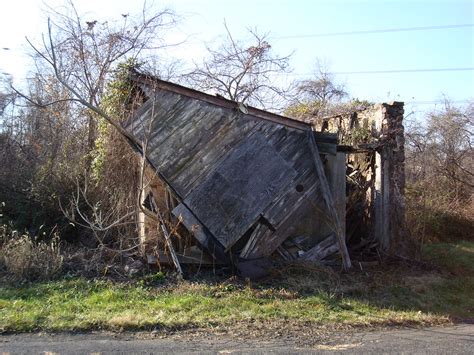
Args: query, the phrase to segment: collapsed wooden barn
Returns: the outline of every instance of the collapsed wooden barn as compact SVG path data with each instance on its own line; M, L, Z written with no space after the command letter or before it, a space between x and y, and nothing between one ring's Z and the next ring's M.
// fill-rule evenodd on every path
M349 268L351 264L346 245L345 227L346 215L346 150L338 152L337 133L317 132L313 125L274 114L134 72L130 77L144 101L122 126L141 144L139 150L146 158L149 166L146 173L149 181L141 202L151 210L164 212L170 225L180 223L195 245L203 251L200 262L209 257L210 262L235 265L242 273L255 276L265 273L270 257L275 256L287 260L319 261L338 251L344 267ZM179 262L192 262L197 259L190 254L193 245L175 240L169 247L175 251ZM155 228L142 213L141 219L141 239L145 245L149 235ZM163 250L155 254L157 262L169 261Z

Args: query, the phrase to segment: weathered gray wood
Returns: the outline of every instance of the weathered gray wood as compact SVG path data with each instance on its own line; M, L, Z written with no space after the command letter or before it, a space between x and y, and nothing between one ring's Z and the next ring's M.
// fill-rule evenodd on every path
M343 263L344 269L348 270L351 266L351 263L346 244L340 221L330 191L319 154L312 129L308 133L310 146L313 153L313 158L319 180L323 198L325 202L329 215L333 222L333 226L338 243L341 256Z
M390 227L391 223L390 212L391 205L390 200L390 160L386 158L388 158L387 147L384 147L383 152L385 152L382 157L385 158L382 162L383 167L382 172L383 173L382 180L382 195L383 211L382 232L380 240L380 246L382 250L388 250L390 246Z
M224 124L221 127L214 135L209 137L207 144L192 151L184 158L177 158L177 164L175 169L171 170L175 166L171 166L169 173L170 179L181 193L185 197L205 180L208 175L220 164L230 151L240 144L240 142L251 134L258 127L259 123L252 119L241 117L239 120Z
M330 143L336 145L337 145L338 142L337 133L323 132L314 131L313 133L318 144L319 143ZM318 147L319 149L319 144Z
M149 157L156 162L155 166L163 172L171 165L176 164L176 157L186 156L194 150L197 146L206 144L209 137L216 133L222 125L226 123L227 119L220 119L220 115L215 114L201 109L199 105L189 103L186 107L191 106L188 111L183 108L179 114L175 116L172 129L165 134L155 135L150 139L149 146L152 152Z
M169 125L175 118L173 114L176 106L181 107L183 104L183 98L176 94L163 92L158 92L156 96L148 100L137 112L134 119L126 123L125 128L130 131L137 139L142 140L147 134L149 139L156 135L165 136L164 131L170 131L174 125Z
M230 261L228 257L225 253L224 248L212 235L205 227L187 207L181 202L172 212L177 218L181 217L183 225L193 234L196 239L200 244L216 261L226 263L226 265Z
M388 223L387 213L388 207L386 203L388 191L385 187L386 182L384 180L384 165L385 163L382 158L382 154L379 152L375 152L375 166L374 197L374 232L375 238L379 241L379 245L384 251L386 248L386 244L388 240L388 235L387 231Z
M297 208L297 202L303 193L308 191L318 184L318 179L314 169L311 152L308 148L306 134L302 132L285 129L272 131L267 134L269 141L278 149L281 156L292 165L298 174L287 187L284 192L275 198L262 214L266 220L275 226L280 224L283 219L292 214L294 209ZM296 187L304 189L300 192L296 191Z
M335 155L337 151L337 146L336 144L320 142L317 142L318 150L320 154L324 154Z
M289 252L281 245L276 249L276 253L277 251L283 259L283 260L287 261L291 261L295 259L294 258L293 255Z
M206 94L177 84L148 77L138 74L133 74L131 77L133 81L143 88L145 88L144 92L150 92L147 88L152 86L154 92L160 90L171 92L198 100L206 103L210 105L225 108L229 110L236 110L239 105L235 102L224 98ZM257 117L261 120L264 120L276 124L299 129L304 131L309 127L308 123L285 117L259 109L253 107L247 106L250 115Z
M205 229L199 221L193 214L185 205L181 203L173 209L172 214L177 218L181 218L183 225L190 231L203 247L207 248L210 243L209 241L211 237L206 231Z
M183 272L177 256L170 238L169 232L161 215L159 214L158 214L160 222L160 226L162 230L169 251L173 261L173 263L179 275L182 277Z
M280 194L262 214L272 225L277 226L286 218L293 213L294 210L298 207L302 197L308 192L313 192L319 183L314 173L309 171L300 175L289 185L284 193ZM304 191L300 192L296 190L297 186L301 186Z
M333 233L329 236L299 257L299 260L314 262L319 261L330 255L336 253L339 249L339 248L336 236Z
M342 231L346 236L346 153L339 152L334 156L327 156L327 167L329 171L329 184L330 188L341 226Z
M201 255L191 255L176 253L178 260L181 265L189 264L200 265L207 265L207 266L219 264L217 261L210 258L201 252ZM151 255L147 255L147 262L150 264L158 264L156 263L165 264L174 264L172 259L166 254L162 251L158 251L158 257Z
M265 137L259 133L255 133L247 138L235 149L229 154L212 175L192 192L184 202L222 245L227 249L231 247L250 227L269 203L274 199L297 174L295 170L286 162L272 146L267 143Z
M270 224L281 227L274 233L271 229L257 228L243 251L243 255L250 257L270 254L292 233L300 223L307 223L309 208L312 212L315 204L320 204L319 177L315 172L312 153L307 144L307 126L295 124L285 125L281 118L269 120L250 114L246 115L232 108L217 105L184 92L159 88L154 96L139 110L137 120L126 124L139 136L145 137L149 128L149 160L172 189L179 200L185 202L173 210L173 214L183 214L183 223L190 231L194 230L197 240L206 248L213 248L217 239L229 249L262 215ZM317 147L327 153L335 153L335 135L312 133L318 136ZM314 202L307 199L308 194L314 197ZM254 137L261 137L260 142L248 143L258 140Z
M262 223L258 223L251 235L248 241L240 253L240 257L245 259L249 258L254 249L258 245L264 240L265 240L265 236L271 235L273 232L269 227Z
M301 194L298 194L298 199L294 200L291 212L276 226L276 230L272 231L267 229L261 229L255 232L255 241L253 245L249 245L245 253L241 253L241 257L250 259L266 257L270 256L282 243L286 239L290 236L293 235L301 222L301 217L305 211L310 211L313 209L312 200L318 200L316 190L317 186L313 186L308 190Z

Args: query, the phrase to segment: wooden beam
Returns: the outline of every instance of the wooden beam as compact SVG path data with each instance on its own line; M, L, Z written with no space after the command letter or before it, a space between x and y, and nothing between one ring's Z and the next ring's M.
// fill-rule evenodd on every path
M345 241L345 236L342 227L329 187L324 171L312 129L308 130L309 142L312 152L315 168L320 182L320 186L325 204L329 214L328 216L333 223L333 227L338 244L343 264L344 269L347 270L351 267L351 262Z
M242 250L240 254L240 257L244 259L249 258L249 257L254 250L255 246L260 242L262 242L262 236L266 236L272 233L266 224L258 223L251 235L248 241Z
M204 254L200 255L191 255L176 253L178 259L180 264L184 265L188 264L201 265L213 266L219 263ZM160 250L157 252L158 258L153 255L148 255L147 260L149 264L158 264L156 263L165 264L174 264L174 263L171 257Z
M375 158L375 171L374 194L374 235L379 244L380 248L383 250L387 250L390 242L389 227L390 221L389 209L390 205L389 200L390 185L388 167L389 169L389 162L383 158L383 149L382 152L376 152Z
M190 233L192 233L202 247L215 259L220 262L227 264L229 263L228 255L226 255L223 247L212 235L189 209L188 207L181 203L172 211L173 215L178 218L182 218L182 223Z
M336 253L339 249L338 243L335 234L331 234L312 248L299 257L298 260L308 261L313 262L319 261L332 254Z
M161 214L158 213L161 228L163 232L168 249L172 258L173 263L180 277L182 277L183 273L182 269L175 251L170 238L169 232L161 215Z
M346 168L346 154L339 152L334 156L327 156L327 163L330 176L330 180L329 182L330 188L334 201L335 207L337 211L341 225L342 231L346 237Z

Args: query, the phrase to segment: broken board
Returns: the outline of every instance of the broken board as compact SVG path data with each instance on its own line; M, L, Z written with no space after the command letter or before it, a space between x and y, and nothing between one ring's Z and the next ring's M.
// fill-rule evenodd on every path
M199 220L227 250L246 232L259 217L262 212L272 201L296 176L296 172L265 139L262 134L256 132L244 139L238 147L229 153L222 163L217 167L213 173L185 199L184 203L196 216Z

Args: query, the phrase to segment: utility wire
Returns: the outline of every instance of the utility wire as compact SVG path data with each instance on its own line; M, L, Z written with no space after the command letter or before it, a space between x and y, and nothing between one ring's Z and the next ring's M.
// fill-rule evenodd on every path
M341 75L364 74L382 74L401 73L405 73L428 72L441 72L464 71L473 71L474 67L465 67L463 68L429 68L407 69L384 70L362 71L355 71L335 72L331 72L331 74ZM313 73L291 73L287 74L283 73L278 75L301 76L310 76L315 74Z
M438 100L436 101L405 101L405 104L414 104L418 105L429 104L441 104L445 101ZM472 101L467 99L465 100L449 100L449 103L457 104L464 103L469 103Z
M292 39L305 38L322 37L339 36L354 35L375 34L379 33L402 32L414 31L435 30L457 28L474 27L473 23L468 24L446 25L417 27L397 28L386 29L364 30L357 31L335 32L324 33L308 34L293 35L283 36L270 36L271 39L281 40Z
M424 72L437 72L460 71L470 71L474 70L474 67L466 67L464 68L431 68L409 69L386 70L363 71L341 72L335 72L332 74L369 74L390 73L401 73Z

